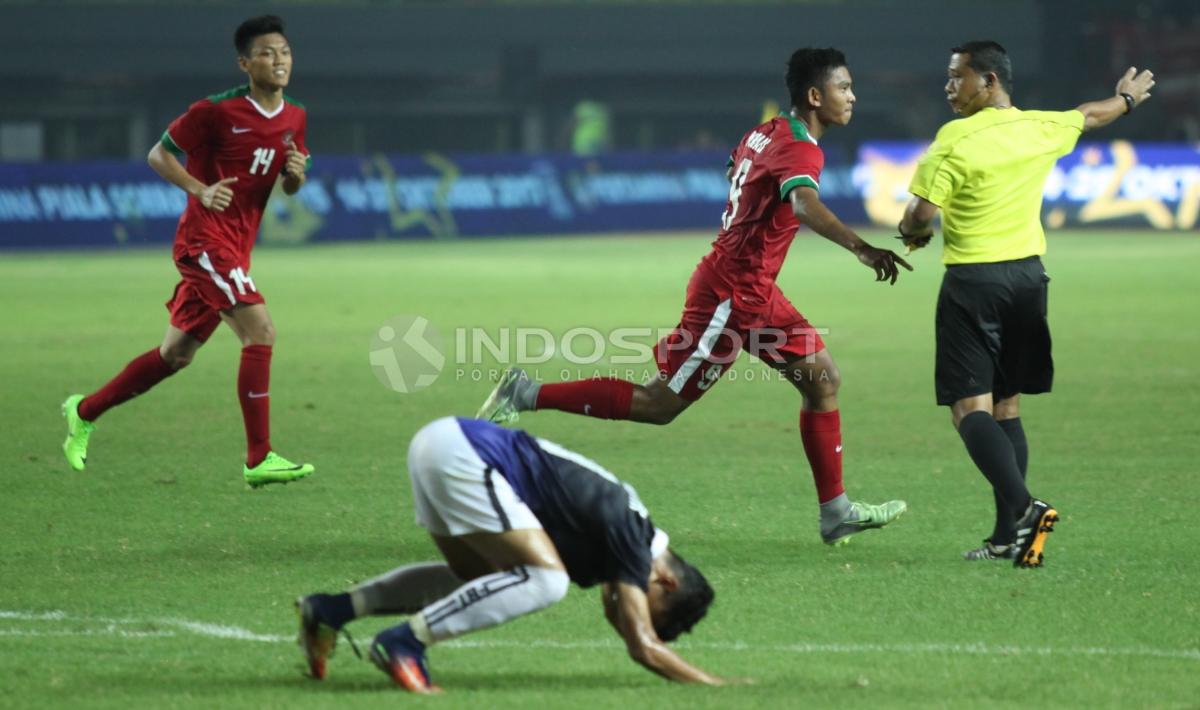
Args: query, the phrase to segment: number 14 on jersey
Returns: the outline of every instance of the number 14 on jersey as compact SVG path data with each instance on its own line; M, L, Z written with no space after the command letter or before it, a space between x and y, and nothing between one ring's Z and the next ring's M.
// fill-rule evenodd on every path
M276 149L272 148L260 148L254 149L254 159L249 171L251 175L260 174L267 175L276 153ZM261 173L259 171L261 166Z

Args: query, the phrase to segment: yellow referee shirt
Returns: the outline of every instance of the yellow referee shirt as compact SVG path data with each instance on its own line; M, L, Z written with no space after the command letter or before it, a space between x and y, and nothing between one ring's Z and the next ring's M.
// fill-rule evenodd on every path
M934 142L920 160L908 191L941 207L944 243L943 264L1000 262L1045 254L1046 244L1040 216L1045 180L1057 159L1072 151L1083 130L1084 116L1076 110L1060 112L986 108L971 116L946 123L938 132Z

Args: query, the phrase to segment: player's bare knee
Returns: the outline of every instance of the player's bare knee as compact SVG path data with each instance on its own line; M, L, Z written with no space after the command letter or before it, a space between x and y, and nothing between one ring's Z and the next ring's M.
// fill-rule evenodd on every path
M182 369L192 362L195 353L189 349L174 347L160 348L160 354L164 362L173 370L177 371Z
M246 341L245 345L252 345L273 346L276 338L276 332L273 324L267 323L253 329L247 333Z

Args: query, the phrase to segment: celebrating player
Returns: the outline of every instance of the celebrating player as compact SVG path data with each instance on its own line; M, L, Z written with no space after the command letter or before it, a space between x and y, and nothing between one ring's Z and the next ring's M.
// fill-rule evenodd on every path
M725 682L687 663L665 643L688 631L704 616L715 595L702 574L668 548L668 535L655 527L635 490L589 459L545 440L483 421L444 417L423 427L411 441L407 461L418 523L429 531L446 562L407 565L341 594L313 594L299 599L300 637L312 677L323 678L339 630L352 619L375 615L412 614L408 621L376 635L369 658L404 689L424 693L434 691L425 656L428 645L484 629L545 608L564 598L571 580L583 588L602 584L603 611L636 662L669 680L715 684Z
M181 277L168 304L170 323L161 345L135 358L107 384L89 396L71 395L62 406L69 430L63 448L69 464L77 471L85 468L90 434L102 413L148 390L187 365L222 320L229 325L243 344L237 386L247 440L247 453L243 476L252 487L295 480L313 473L311 464L295 464L272 451L269 435L269 375L275 331L265 303L250 274L250 256L265 205L279 176L285 192L293 195L304 185L310 160L305 144L306 110L283 93L289 81L293 59L281 19L270 15L247 20L237 28L234 39L240 69L248 75L248 85L200 100L172 123L148 155L149 165L165 179L188 193L187 206L179 222L172 255ZM176 158L186 156L186 169Z
M846 226L819 200L820 176L824 160L818 141L829 127L849 124L856 99L844 55L837 49L802 49L792 53L785 78L791 98L791 113L774 118L749 131L729 157L730 192L719 236L690 279L681 323L656 348L659 376L643 386L612 377L539 385L518 368L509 369L477 415L497 422L514 422L523 410L554 409L595 417L667 424L710 390L743 348L783 374L801 392L800 432L817 488L820 511L820 534L826 543L835 544L864 529L883 527L907 509L903 500L874 505L849 500L842 483L842 445L837 397L841 374L820 337L776 285L776 278L800 223L844 248L874 272L877 281L896 282L899 265L912 269L893 252L872 247Z
M1052 531L1059 514L1047 503L1031 496L1025 482L1029 448L1019 416L1019 395L1049 392L1054 374L1047 317L1048 276L1039 257L1047 250L1040 218L1044 183L1057 159L1073 150L1082 132L1107 125L1146 100L1154 84L1152 72L1129 69L1118 82L1113 97L1061 112L1019 110L1012 103L1012 65L1004 47L992 41L973 41L952 49L944 91L953 110L963 117L944 125L919 163L909 189L913 195L898 229L909 248L923 248L931 238L933 217L942 210L945 272L936 309L935 389L938 404L951 407L952 421L975 464L994 488L996 524L982 547L965 552L966 560L1012 559L1017 567L1041 566L1047 533Z

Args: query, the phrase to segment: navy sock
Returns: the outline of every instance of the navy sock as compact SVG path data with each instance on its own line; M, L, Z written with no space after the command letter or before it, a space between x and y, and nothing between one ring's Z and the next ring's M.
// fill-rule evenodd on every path
M1014 520L1025 511L1031 500L1019 467L1014 447L1003 429L988 412L977 411L969 414L960 421L959 433L973 461L989 482L998 496L1008 507L1010 511L1019 511L1012 516Z
M349 593L342 593L333 595L328 595L321 606L321 616L326 623L338 629L356 618L352 601Z

